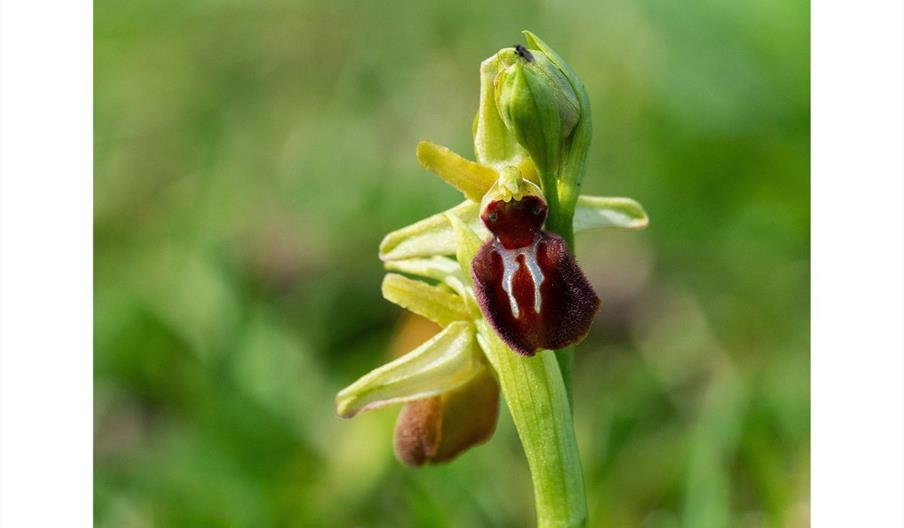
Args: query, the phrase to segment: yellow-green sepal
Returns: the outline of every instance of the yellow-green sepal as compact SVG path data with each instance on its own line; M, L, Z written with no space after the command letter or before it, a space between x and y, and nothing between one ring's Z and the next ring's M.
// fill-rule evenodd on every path
M389 273L384 278L382 286L382 293L385 299L410 311L433 321L442 326L446 326L456 321L468 320L469 316L464 301L461 296L442 285L431 285L421 281L412 279L393 273Z
M455 256L457 251L456 237L448 218L449 214L461 220L480 236L485 238L489 237L489 232L483 225L479 218L479 204L472 201L467 200L457 206L444 212L432 216L408 226L392 232L387 235L380 244L379 254L380 260L387 261L443 255Z
M453 389L467 382L482 370L482 353L476 343L473 323L460 321L452 323L431 339L407 354L372 371L338 393L336 401L338 416L348 419L358 414L390 404L407 402L431 397Z
M574 231L579 232L599 228L617 228L633 230L645 229L649 222L649 218L641 205L633 199L620 197L602 197L582 195L578 198L573 221Z
M479 202L486 191L495 181L499 177L493 168L464 158L446 147L427 141L419 141L416 152L417 158L423 167L429 170L463 193L465 197L474 202Z

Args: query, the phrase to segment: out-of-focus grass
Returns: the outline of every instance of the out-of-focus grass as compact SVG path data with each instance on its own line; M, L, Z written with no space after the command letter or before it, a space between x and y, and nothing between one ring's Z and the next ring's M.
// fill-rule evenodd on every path
M414 323L380 296L381 267L375 252L382 234L457 203L459 196L418 167L413 154L417 140L425 137L469 153L471 119L477 104L478 62L532 28L570 60L591 91L595 135L585 192L636 197L653 219L646 233L591 233L578 238L579 259L603 299L603 311L577 356L575 412L593 527L807 526L809 455L808 355L809 341L809 5L801 1L678 2L616 0L536 3L287 2L136 1L95 3L95 244L96 521L98 526L529 526L533 515L529 475L506 411L493 440L448 465L412 471L394 462L390 438L396 410L383 410L346 422L334 417L334 392L411 342Z

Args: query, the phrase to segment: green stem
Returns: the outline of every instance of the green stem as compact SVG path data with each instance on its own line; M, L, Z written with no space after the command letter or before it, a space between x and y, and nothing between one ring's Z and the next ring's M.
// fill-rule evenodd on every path
M580 461L567 391L555 355L552 351L543 351L531 358L525 358L514 353L501 342L494 331L483 321L478 323L480 339L490 361L497 372L500 385L522 444L532 477L534 487L537 523L539 528L569 528L586 526L587 508Z
M573 226L573 218L577 198L576 185L562 185L558 183L555 175L541 175L548 206L548 217L545 225L545 229L562 237L573 254L575 249ZM569 403L573 403L573 397L572 376L574 360L574 347L570 346L556 351L556 356L566 388ZM574 174L569 174L570 178L564 181L573 181Z
M500 385L525 452L533 480L538 527L583 527L588 519L584 486L572 415L571 390L573 347L554 352L544 350L532 358L524 358L508 349L484 319L478 323L480 343L497 373ZM542 50L563 72L571 83L580 103L581 117L563 150L557 173L545 169L540 177L549 208L546 229L562 237L574 252L573 218L581 181L584 175L591 134L589 101L585 89L576 75L558 54L530 32L524 32L530 48ZM481 66L481 110L476 121L475 144L478 160L482 162L511 159L513 135L506 133L492 96L500 64L495 56ZM459 259L469 263L473 256L463 260L460 247Z
M566 389L569 403L573 409L573 404L574 400L573 395L573 376L574 354L574 346L570 346L565 348L556 350L555 353L556 357Z

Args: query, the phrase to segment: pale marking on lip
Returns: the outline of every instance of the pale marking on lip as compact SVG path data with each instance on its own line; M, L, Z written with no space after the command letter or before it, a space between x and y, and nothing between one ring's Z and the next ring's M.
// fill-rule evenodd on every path
M530 245L518 248L508 249L503 246L498 238L494 239L493 246L503 259L503 274L502 287L508 296L512 313L517 320L520 316L520 310L513 291L513 282L515 273L520 269L521 264L517 257L523 256L534 286L534 310L537 314L541 313L542 303L540 288L545 278L538 264L538 245L541 239L538 233Z

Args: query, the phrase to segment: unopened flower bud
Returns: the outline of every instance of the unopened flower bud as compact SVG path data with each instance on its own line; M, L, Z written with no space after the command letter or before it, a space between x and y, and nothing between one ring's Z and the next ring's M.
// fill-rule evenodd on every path
M563 72L541 50L531 50L518 45L513 48L507 48L498 53L500 68L495 81L495 96L500 117L521 145L526 149L541 172L555 172L559 163L563 142L571 134L581 117L580 104L572 86Z

